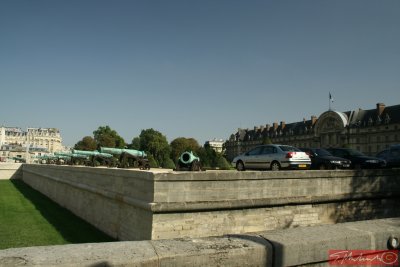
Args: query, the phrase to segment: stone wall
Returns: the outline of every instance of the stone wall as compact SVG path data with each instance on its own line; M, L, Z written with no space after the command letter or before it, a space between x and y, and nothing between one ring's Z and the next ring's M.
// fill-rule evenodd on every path
M6 163L0 162L0 180L4 179L8 180L9 179L21 179L22 177L22 164L20 163Z
M216 236L227 234L237 234L294 227L379 218L396 217L400 212L397 206L400 196L400 170L324 171L239 172L233 171L182 172L162 171L157 170L147 171L82 167L35 165L24 164L23 180L33 187L111 236L120 240L140 240Z

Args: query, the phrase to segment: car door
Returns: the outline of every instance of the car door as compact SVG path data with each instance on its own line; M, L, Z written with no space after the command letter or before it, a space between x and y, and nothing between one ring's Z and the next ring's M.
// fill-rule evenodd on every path
M263 169L269 169L272 160L272 156L274 148L275 147L269 146L265 146L262 151L262 155L260 161L260 167L261 165Z
M245 164L246 168L253 169L258 169L260 164L260 158L261 152L263 147L257 147L253 149L246 153L245 162Z

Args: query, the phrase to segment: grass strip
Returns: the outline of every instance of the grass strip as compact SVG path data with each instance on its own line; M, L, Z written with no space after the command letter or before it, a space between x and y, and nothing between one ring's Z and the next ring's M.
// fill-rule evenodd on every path
M105 234L40 193L30 187L20 180L0 180L0 249L34 246L82 243L105 242L116 241Z

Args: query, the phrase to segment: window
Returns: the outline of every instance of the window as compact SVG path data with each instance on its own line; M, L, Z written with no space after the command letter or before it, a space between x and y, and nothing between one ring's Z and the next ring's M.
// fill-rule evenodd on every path
M276 152L276 148L275 147L267 146L263 148L262 154L270 154L274 153L274 148Z
M252 150L251 150L247 153L249 156L258 155L261 153L261 149L264 147L258 147L256 148Z

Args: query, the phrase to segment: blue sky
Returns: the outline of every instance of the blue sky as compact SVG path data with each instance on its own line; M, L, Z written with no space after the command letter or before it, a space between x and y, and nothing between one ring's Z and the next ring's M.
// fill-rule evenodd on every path
M89 135L100 126L108 125L115 130L129 143L142 129L153 128L165 134L169 141L181 136L196 138L200 143L213 138L226 139L240 127L247 128L283 121L294 122L320 114L328 109L328 96L330 91L334 99L333 107L341 112L358 108L373 109L378 101L392 106L400 103L400 0L362 0L240 1L236 0L124 1L87 0L83 1L38 0L34 1L2 0L0 4L0 125L25 127L55 127L60 129L66 145L73 145L83 137Z

